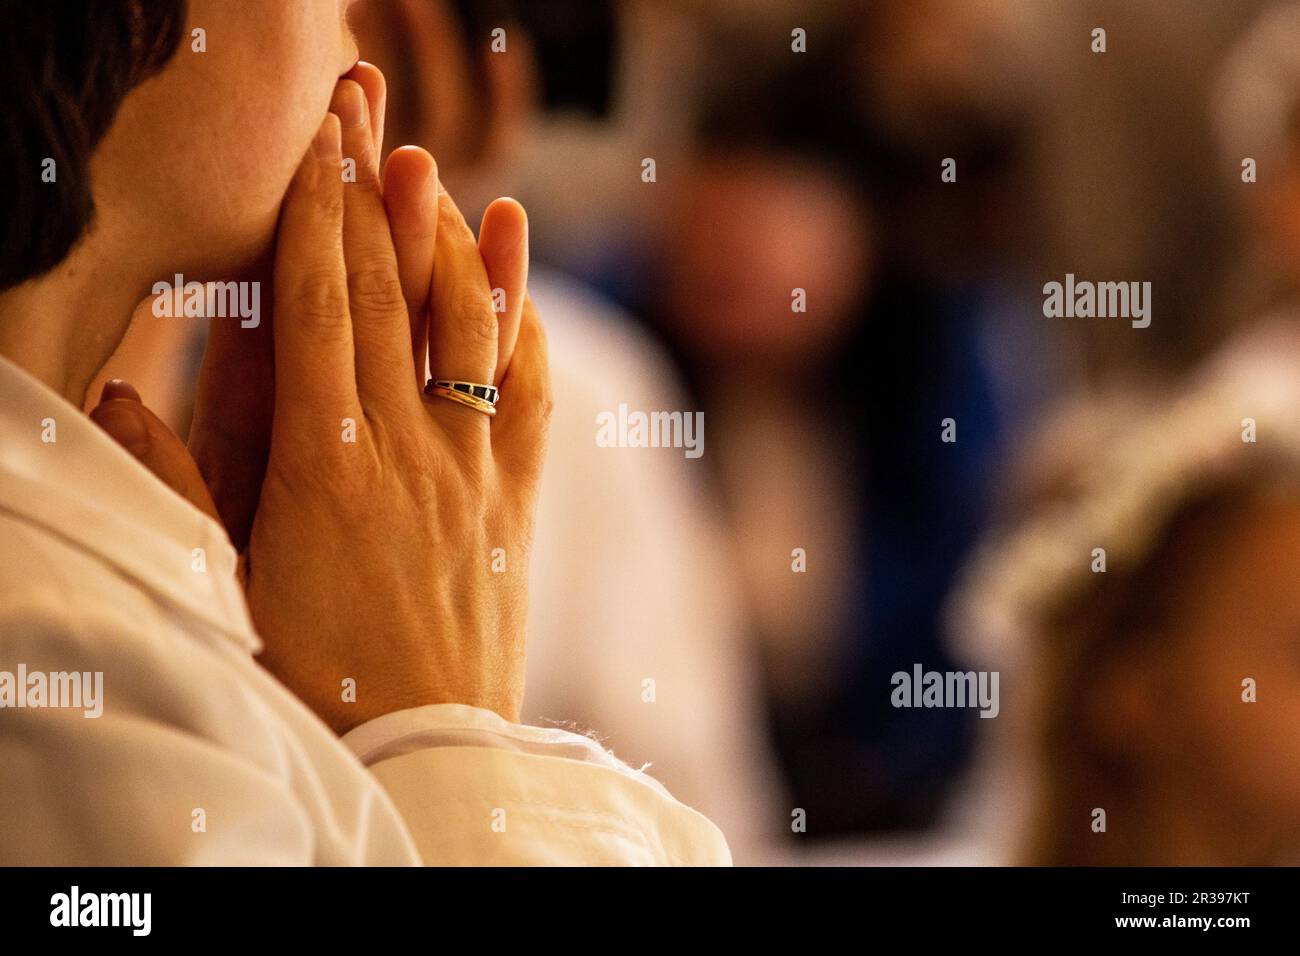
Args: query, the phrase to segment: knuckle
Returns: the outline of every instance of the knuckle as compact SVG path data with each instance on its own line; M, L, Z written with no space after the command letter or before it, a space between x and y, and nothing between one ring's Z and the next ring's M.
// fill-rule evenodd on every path
M337 474L329 490L335 500L360 519L369 519L382 511L383 502L373 494L375 472L368 461L360 460L341 460L337 469ZM360 459L363 452L352 450L346 453L356 459Z
M380 184L379 176L369 149L368 144L362 144L358 149L345 158L351 160L350 172L351 180L348 185L378 192Z
M476 441L463 444L458 450L457 460L464 483L464 490L468 500L481 504L484 499L488 476L491 470L491 456L489 443Z
M318 171L314 187L311 192L318 215L330 221L341 221L344 213L344 199L340 190L333 188L323 179L324 173Z
M329 447L320 451L301 448L282 455L277 459L276 466L267 473L268 492L286 501L298 502L301 507L333 509L341 494L341 474L346 470ZM320 466L322 457L331 464L327 474Z
M462 245L467 249L477 250L477 241L473 232L463 215L453 203L449 207L445 221L450 230L447 237L451 241Z
M490 346L495 347L498 335L498 319L490 304L480 292L469 284L460 284L455 290L452 298L456 327L469 343L476 346Z
M525 311L520 329L520 347L526 350L531 364L545 377L548 373L549 364L548 339L546 331L535 312Z
M337 277L323 270L306 275L299 284L295 297L296 309L302 319L316 326L326 327L340 325L348 313L347 295Z
M406 299L397 272L388 262L364 262L349 274L348 283L350 300L358 309L371 312L387 313L405 309Z
M397 478L404 484L410 497L420 514L435 514L443 498L450 492L444 465L439 455L423 454L416 458L415 464L411 467L402 469Z
M529 412L539 428L544 430L548 427L554 413L554 397L548 381L531 399Z
M380 468L375 456L373 441L353 442L331 441L328 446L316 450L309 466L315 481L319 483L317 491L359 517L368 516L383 503L373 492L378 482ZM359 430L369 428L369 422L362 413L357 419ZM322 468L322 462L329 467Z

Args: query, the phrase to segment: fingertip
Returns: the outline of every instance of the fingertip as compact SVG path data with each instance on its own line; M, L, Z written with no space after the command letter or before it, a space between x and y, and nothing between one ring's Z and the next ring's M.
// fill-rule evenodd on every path
M403 191L425 188L437 175L437 165L433 156L420 146L406 145L393 150L389 155L384 165L384 183L386 192L392 187Z
M148 418L144 413L144 407L139 401L126 398L115 398L100 403L90 414L91 419L131 454L138 459L148 454L151 445L150 428Z
M338 116L343 128L351 130L365 126L368 120L369 108L365 91L361 85L354 80L343 78L337 82L330 104L330 111Z
M114 398L102 403L91 412L91 418L104 432L166 485L214 520L221 521L220 516L196 463L178 437L155 415L136 399Z
M372 147L376 156L382 156L385 121L386 103L386 79L380 69L373 64L365 61L358 61L344 77L358 83L363 90L369 113L370 134L372 138Z
M129 383L120 379L111 379L104 384L100 397L100 403L118 399L122 399L142 403L141 397L136 389Z
M392 152L385 166L383 177L383 199L390 218L390 225L395 236L425 237L433 235L436 231L439 213L439 200L436 186L436 163L428 152L418 147L406 146Z
M491 219L493 226L514 226L522 230L525 238L527 237L528 220L527 213L522 203L511 197L499 197L490 203L484 213L482 225L487 225Z
M502 197L490 203L484 213L479 232L479 247L490 272L501 266L519 270L526 275L529 252L529 226L526 212L522 204L510 197Z
M380 69L374 64L360 59L342 78L353 81L360 85L365 92L367 100L373 104L378 102L386 93L386 78Z

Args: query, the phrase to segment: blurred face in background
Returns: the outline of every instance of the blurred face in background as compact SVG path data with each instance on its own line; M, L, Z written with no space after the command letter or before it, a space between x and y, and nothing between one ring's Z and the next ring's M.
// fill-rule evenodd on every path
M744 364L799 367L821 358L847 335L862 311L872 269L873 242L869 212L859 195L832 167L806 159L749 153L716 152L701 154L669 201L664 312L682 341L702 358ZM794 289L805 290L806 312L792 311Z

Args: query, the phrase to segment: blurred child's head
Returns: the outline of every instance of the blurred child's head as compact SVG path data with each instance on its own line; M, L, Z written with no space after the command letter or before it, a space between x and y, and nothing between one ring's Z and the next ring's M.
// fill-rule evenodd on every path
M1268 864L1294 858L1300 849L1300 469L1295 462L1270 461L1198 491L1173 509L1149 554L1131 566L1113 564L1048 618L1035 679L1036 726L1031 738L1042 772L1041 792L1029 838L1029 862L1044 864ZM1106 832L1093 831L1095 809L1105 809Z
M1002 678L1004 745L1030 770L1029 818L1020 822L1022 862L1047 865L1221 865L1285 863L1300 859L1300 416L1300 340L1293 330L1276 328L1244 338L1183 387L1170 384L1091 416L1107 423L1090 431L1079 414L1056 422L1034 454L1039 492L1018 505L1012 531L989 539L979 552L956 603L959 638L1011 669ZM1051 464L1053 447L1070 460Z

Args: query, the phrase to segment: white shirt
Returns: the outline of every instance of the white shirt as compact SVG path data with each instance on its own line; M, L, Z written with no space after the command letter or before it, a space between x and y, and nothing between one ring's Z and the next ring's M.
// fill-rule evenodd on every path
M0 768L0 865L339 864L725 864L731 861L723 836L706 818L675 800L655 780L626 766L587 737L561 730L513 725L489 711L460 705L432 705L393 713L356 727L341 740L253 659L260 647L234 576L236 556L221 527L166 487L63 398L0 357ZM84 717L85 708L18 706L13 685L21 667L29 675L102 673L102 715Z

